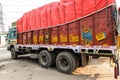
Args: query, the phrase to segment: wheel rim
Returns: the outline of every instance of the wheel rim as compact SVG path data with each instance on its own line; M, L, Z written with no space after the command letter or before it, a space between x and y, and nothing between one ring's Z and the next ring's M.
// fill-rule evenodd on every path
M57 69L61 72L69 74L70 73L74 71L78 66L78 59L75 55L70 53L71 52L62 52L58 54L56 59L56 63Z
M60 65L64 67L68 67L69 65L69 63L67 59L66 58L62 58L60 61Z
M48 68L55 65L53 64L55 63L54 60L55 59L54 56L55 55L53 55L49 52L46 50L44 50L40 52L38 58L40 66L45 67L43 68Z
M44 54L41 58L42 60L42 62L46 63L47 62L47 58Z
M48 58L46 54L42 54L40 58L40 61L42 65L44 65L48 64Z
M71 62L69 62L69 58L68 58L64 56L60 56L59 59L59 60L58 64L60 68L64 71L69 70L71 66Z

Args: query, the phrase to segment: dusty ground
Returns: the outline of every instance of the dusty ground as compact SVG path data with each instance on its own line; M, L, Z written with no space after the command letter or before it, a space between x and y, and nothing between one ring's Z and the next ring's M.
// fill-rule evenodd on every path
M0 80L114 80L113 68L109 66L109 58L104 58L94 59L90 62L88 66L79 68L75 71L71 75L65 74L58 72L56 68L53 68L45 69L39 66L37 60L28 58L29 57L21 57L20 59L16 60L12 60L10 57L10 52L6 51L6 48L0 48ZM120 77L117 79L120 80Z

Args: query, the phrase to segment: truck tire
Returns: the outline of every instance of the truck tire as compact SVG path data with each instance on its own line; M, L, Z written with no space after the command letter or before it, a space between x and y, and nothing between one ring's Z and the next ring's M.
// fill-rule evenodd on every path
M79 68L79 60L77 56L69 52L62 52L58 54L56 60L56 66L58 70L58 71L69 74L74 71L78 66Z
M39 54L38 59L39 64L43 67L46 68L48 68L54 65L55 63L55 57L54 53L51 53L46 50L42 50Z
M18 59L18 55L14 48L12 48L11 51L11 58L14 59Z

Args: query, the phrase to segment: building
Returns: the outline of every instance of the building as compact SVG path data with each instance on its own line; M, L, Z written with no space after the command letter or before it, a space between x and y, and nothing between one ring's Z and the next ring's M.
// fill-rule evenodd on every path
M2 7L1 2L0 5L0 46L5 46L6 44L6 36L4 28L3 20Z

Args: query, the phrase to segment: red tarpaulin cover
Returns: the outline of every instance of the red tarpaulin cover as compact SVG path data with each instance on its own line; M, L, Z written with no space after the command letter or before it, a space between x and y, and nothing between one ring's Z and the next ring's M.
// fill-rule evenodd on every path
M23 16L23 32L27 31L28 29L28 23L27 20L28 22L27 18L27 14L26 12Z
M19 32L23 32L23 17L22 17L18 20L17 21L17 31Z
M83 13L82 12L83 9L82 8L83 6L79 4L82 4L82 0L75 0L75 4L76 12L76 18L78 18L82 17Z
M36 27L37 29L41 28L41 21L40 12L40 8L37 8L36 11Z
M40 13L41 15L41 24L42 28L48 27L47 22L48 24L47 19L47 6L45 5L46 6L42 6L41 9Z
M76 18L75 13L75 5L74 1L71 0L71 1L64 3L65 9L65 22L68 22L75 19Z
M48 23L48 27L52 26L52 22L51 13L51 4L48 4L47 7L47 17Z
M60 3L59 7L59 11L60 21L61 25L63 23L65 23L65 8L63 3Z
M34 8L30 13L30 30L32 30L36 29L36 16L35 13L36 15L36 10Z
M95 0L84 0L83 3L83 15L82 16L88 15L89 14L95 11ZM89 2L89 3L88 4L88 2ZM78 12L78 11L77 10L77 12Z
M28 15L27 19L28 17L27 21L28 19L27 23L28 21L28 31L31 30L31 25L30 24L31 20L30 22L31 18L31 11L30 11L26 14Z
M81 18L88 15L101 9L104 8L109 5L115 3L114 0L61 0L61 2L54 2L47 5L45 5L35 10L35 9L27 13L26 12L27 16L23 15L23 19L21 19L21 22L24 22L22 23L20 23L18 19L18 22L16 22L20 24L17 24L18 28L18 31L21 32L32 30L40 28L44 28L50 26L56 25L67 22L74 20L78 18ZM20 25L23 25L22 30L20 26Z
M26 14L27 16L27 20L26 18L27 22L27 31L30 30L30 12L26 12L28 13Z
M61 0L61 2L64 2L73 1L75 0Z
M76 18L80 18L84 16L94 12L95 11L99 10L107 6L108 5L112 4L113 2L114 4L114 0L61 0L61 2L65 4L70 2L74 2L73 3L75 2L75 6L74 8L76 9L71 9L71 11L75 10ZM73 18L70 18L66 16L68 14L66 13L70 11L69 10L67 11L65 10L66 15L64 16L66 17L68 21L72 19ZM71 15L68 15L74 17L71 12ZM72 5L69 7L73 8L73 5Z
M59 8L59 3L57 2L55 2L51 4L51 11L52 21L52 25L55 25L60 24L60 20L59 11L58 6Z

